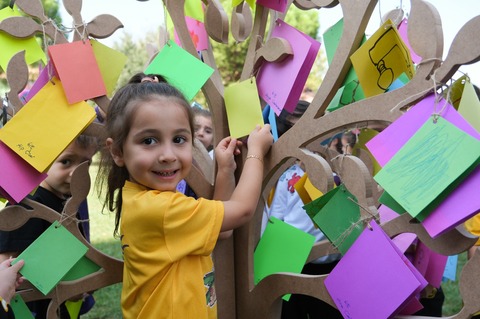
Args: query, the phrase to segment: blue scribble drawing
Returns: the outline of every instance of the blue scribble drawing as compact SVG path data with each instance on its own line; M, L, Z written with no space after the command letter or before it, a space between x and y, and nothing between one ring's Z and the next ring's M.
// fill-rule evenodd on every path
M456 133L454 137L447 131L447 127L443 125L436 125L422 140L418 141L414 144L409 142L410 145L415 145L407 152L399 151L395 157L395 161L394 165L385 165L385 173L396 177L400 190L395 198L408 212L412 213L416 210L412 207L419 202L425 202L429 203L435 199L457 176L451 176L449 172L449 167L452 163L453 157L461 145L464 137ZM419 140L414 137L410 140ZM427 125L435 125L431 123L427 123Z

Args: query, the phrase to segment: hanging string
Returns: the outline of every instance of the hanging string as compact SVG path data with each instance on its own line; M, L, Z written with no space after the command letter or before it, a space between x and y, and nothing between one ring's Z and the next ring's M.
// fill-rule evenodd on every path
M86 38L86 33L87 25L84 21L80 24L74 24L74 25L72 29L74 29L71 31L75 31L76 35L77 33L78 35L85 44ZM81 27L81 33L79 30Z
M417 68L417 70L420 66L429 62L436 61L443 63L443 60L439 58L430 58L422 60L418 63ZM390 112L394 112L395 111L404 103L406 99L403 99L398 103L391 109L390 108ZM409 97L409 100L412 100L425 94L425 91L421 91ZM434 92L436 92L436 82L434 82L433 89ZM432 77L434 77L436 72L439 69L436 69L432 75Z
M435 71L432 75L432 79L434 87L434 92L435 96L434 103L434 110L432 114L432 118L434 123L436 123L438 119L446 108L450 100L450 96L451 92L450 87L447 86L447 94L445 98L445 102L440 110L438 110L438 105L442 97L439 93L438 95L437 85L441 84L444 85L441 83L437 83L435 76L436 72Z

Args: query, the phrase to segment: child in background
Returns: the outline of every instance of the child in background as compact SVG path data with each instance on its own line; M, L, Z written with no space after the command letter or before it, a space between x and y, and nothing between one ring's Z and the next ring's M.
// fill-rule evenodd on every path
M91 136L79 135L60 155L53 163L47 172L48 176L40 185L32 196L28 197L60 213L63 211L65 202L71 194L70 186L72 173L80 164L86 161L91 163L93 155L98 151L98 139ZM21 227L12 231L0 231L0 261L6 260L10 257L16 257L39 237L51 224L47 221L37 218L31 218ZM49 299L28 302L27 305L34 315L35 318L46 318L47 309L50 302ZM79 224L80 230L88 241L89 237L88 210L84 201L77 214L77 218L84 221ZM85 313L93 307L94 301L91 295L83 295L84 303L81 313ZM60 318L70 318L64 304L60 308Z
M13 312L8 305L15 294L16 288L18 288L23 281L23 277L19 276L18 271L24 266L24 262L25 261L21 260L11 267L11 263L14 259L10 258L0 263L0 319L10 319L14 318Z
M265 228L269 217L273 216L296 228L301 230L314 236L317 242L328 239L318 228L316 228L303 207L304 204L293 186L304 174L299 161L286 170L281 176L275 186L274 192L271 196L272 200L270 204L265 206L262 223L262 233ZM289 301L282 301L282 306L281 319L320 319L324 318L333 319L341 319L342 315L338 310L322 301L310 296L298 294L292 294ZM292 114L282 111L276 120L278 133L279 137L289 130L300 118L304 114L310 103L306 101L300 100ZM313 275L321 275L330 273L337 263L340 258L340 254L332 254L317 259L305 265L302 270L302 274Z
M213 130L212 119L211 114L209 110L196 107L193 107L194 119L195 138L201 141L201 142L205 147L209 153L213 148Z
M187 176L192 165L192 155L194 128L191 107L180 92L169 84L146 80L145 83L130 83L119 90L112 99L106 121L108 153L103 154L99 178L108 184L105 204L111 210L116 212L116 230L120 235L124 258L124 270L122 296L122 310L124 319L139 318L199 318L216 318L216 299L213 281L214 273L211 255L220 232L240 227L251 219L259 199L263 175L263 158L273 142L269 124L253 130L248 140L248 153L238 185L235 187L234 171L236 167L234 156L237 145L236 140L230 137L224 138L214 150L219 167L216 178L230 181L227 187L215 187L214 198L230 198L222 202L201 198L197 200L175 191L178 182Z

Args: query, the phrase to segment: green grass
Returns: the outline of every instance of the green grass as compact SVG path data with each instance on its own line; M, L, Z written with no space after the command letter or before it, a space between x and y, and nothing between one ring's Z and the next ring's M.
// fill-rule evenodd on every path
M102 205L99 200L96 191L93 186L97 168L96 165L92 165L90 171L92 178L92 186L88 198L90 218L90 224L91 242L94 247L106 254L121 259L122 257L120 241L113 236L114 224L114 214L107 211L102 212ZM120 302L121 286L121 282L98 290L94 294L96 303L90 312L82 316L82 318L89 319L113 319L122 318Z

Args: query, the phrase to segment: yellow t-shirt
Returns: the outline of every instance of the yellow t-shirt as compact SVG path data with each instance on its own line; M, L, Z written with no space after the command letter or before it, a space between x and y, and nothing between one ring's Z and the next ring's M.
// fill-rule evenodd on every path
M470 219L466 221L465 222L465 228L471 233L476 236L480 236L480 214L477 214ZM480 246L480 238L479 238L476 243L475 245L478 246Z
M127 181L122 191L122 212L120 228L122 246L124 257L124 267L122 297L122 310L124 319L141 318L169 319L188 318L216 318L216 297L213 283L214 273L211 255L219 234L224 214L223 202L217 201L191 198L180 193L149 190L142 186Z

